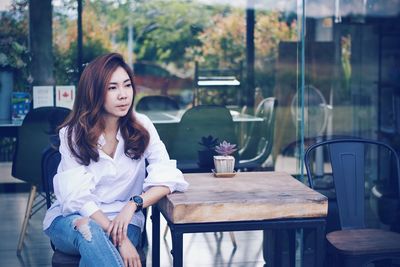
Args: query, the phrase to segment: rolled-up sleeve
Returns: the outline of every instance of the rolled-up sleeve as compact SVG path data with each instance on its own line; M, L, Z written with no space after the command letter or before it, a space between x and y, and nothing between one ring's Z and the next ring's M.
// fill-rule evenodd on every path
M60 145L59 150L61 154L61 161L53 181L55 195L60 204L62 213L64 215L78 212L83 216L90 216L99 209L98 200L96 196L92 193L96 185L96 178L92 173L87 170L86 166L79 164L73 156L67 144L66 129L64 128L60 130Z
M145 191L154 186L167 186L170 190L171 193L177 191L181 192L186 191L189 185L184 179L182 172L176 167L176 160L170 160L169 156L164 144L160 139L158 134L152 122L148 118L141 114L137 114L139 119L148 131L150 135L150 139L149 144L144 154L145 157L148 163L147 170L147 176L144 182L143 189Z

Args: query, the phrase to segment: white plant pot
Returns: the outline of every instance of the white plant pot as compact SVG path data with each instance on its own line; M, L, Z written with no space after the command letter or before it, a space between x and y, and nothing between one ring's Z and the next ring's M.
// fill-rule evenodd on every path
M234 171L235 162L235 158L232 156L214 156L214 161L215 171L218 173L233 173Z

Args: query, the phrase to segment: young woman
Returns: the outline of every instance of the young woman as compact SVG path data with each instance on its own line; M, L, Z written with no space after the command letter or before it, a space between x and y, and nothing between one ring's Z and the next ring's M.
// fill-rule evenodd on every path
M142 209L155 203L164 196L175 191L184 191L189 186L176 166L176 161L170 160L164 145L160 139L152 122L146 116L132 112L135 93L132 71L119 54L111 53L97 58L87 65L82 73L73 110L59 131L60 143L59 150L62 156L54 182L54 190L57 199L47 212L43 223L45 232L50 238L55 247L64 253L81 255L80 266L141 266L140 259L136 250L144 223Z

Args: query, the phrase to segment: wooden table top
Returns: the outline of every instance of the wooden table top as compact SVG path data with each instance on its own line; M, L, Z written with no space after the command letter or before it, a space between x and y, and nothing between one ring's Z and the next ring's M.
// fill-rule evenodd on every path
M323 217L327 216L328 201L325 196L311 189L285 172L239 172L232 178L216 178L210 173L183 174L190 185L188 190L183 193L178 192L168 195L159 202L158 207L168 219L174 223L224 222L289 218L302 218Z

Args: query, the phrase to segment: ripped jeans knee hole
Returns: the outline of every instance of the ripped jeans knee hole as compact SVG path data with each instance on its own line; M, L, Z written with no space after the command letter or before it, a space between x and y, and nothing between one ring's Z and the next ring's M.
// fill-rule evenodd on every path
M85 240L90 241L92 240L92 234L90 228L89 222L89 218L85 217L83 218L77 218L74 220L73 221L74 229L81 233Z

